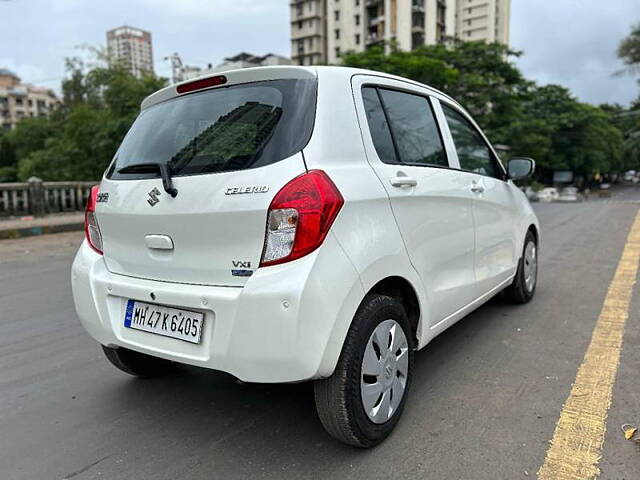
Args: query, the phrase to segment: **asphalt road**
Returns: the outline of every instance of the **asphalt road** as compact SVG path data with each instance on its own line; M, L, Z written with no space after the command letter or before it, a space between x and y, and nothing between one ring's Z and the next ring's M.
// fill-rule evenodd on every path
M535 300L524 306L513 306L498 297L441 335L416 356L415 379L404 416L394 434L378 448L364 452L336 443L325 434L315 413L311 385L242 385L226 374L186 367L163 379L137 380L118 371L105 360L98 345L85 334L75 316L70 290L69 268L81 234L74 233L0 242L0 478L9 480L90 479L334 478L339 479L417 478L426 479L513 479L534 477L543 460L560 413L585 352L640 201L640 189L629 189L609 201L591 201L580 204L541 204L535 206L543 227L539 284ZM603 479L638 479L640 468L640 448L622 438L621 423L640 423L640 390L638 386L640 363L640 296L636 285L600 465Z

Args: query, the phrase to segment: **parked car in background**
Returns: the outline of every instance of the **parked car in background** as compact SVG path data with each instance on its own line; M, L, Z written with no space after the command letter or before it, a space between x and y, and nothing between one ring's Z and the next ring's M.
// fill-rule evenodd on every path
M537 192L539 201L544 202L548 202L557 201L560 195L556 187L547 187Z
M393 430L404 408L413 375L413 352L426 346L437 335L503 290L518 304L533 298L537 284L539 223L527 199L512 181L531 176L534 161L515 157L504 167L482 131L462 106L443 93L420 83L382 73L337 67L266 67L231 71L170 86L149 96L98 187L93 188L86 215L86 236L72 267L73 296L80 320L114 366L135 376L162 375L171 361L227 372L244 381L265 383L314 381L316 409L326 430L337 439L362 448L380 443Z
M557 201L564 202L568 203L581 201L582 197L577 187L571 186L562 188L560 192Z
M624 182L631 183L636 179L637 173L635 170L628 170L623 174L623 178L622 178Z

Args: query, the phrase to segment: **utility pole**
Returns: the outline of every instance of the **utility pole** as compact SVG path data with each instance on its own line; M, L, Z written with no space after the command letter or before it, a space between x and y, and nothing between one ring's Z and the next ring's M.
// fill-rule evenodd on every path
M172 83L178 83L184 80L183 73L183 64L180 55L176 52L170 56L163 59L166 61L170 61L172 70Z

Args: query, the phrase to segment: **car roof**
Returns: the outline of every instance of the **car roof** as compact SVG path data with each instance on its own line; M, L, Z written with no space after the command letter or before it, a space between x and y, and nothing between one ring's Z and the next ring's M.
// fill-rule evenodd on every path
M440 95L459 105L454 99L442 92L430 86L402 77L386 73L371 70L348 67L334 66L315 66L311 67L299 66L267 66L223 71L197 77L175 84L170 85L148 96L142 101L141 108L143 110L157 104L179 96L176 87L198 80L220 76L225 76L227 80L225 86L257 81L296 78L317 78L321 80L323 76L343 77L346 84L350 83L352 78L357 75L375 76L399 81L419 87Z
M420 88L429 90L433 93L444 97L459 106L459 103L454 99L445 93L435 88L423 83L403 77L383 72L373 70L350 67L332 66L317 66L318 76L321 77L324 75L340 75L345 77L345 81L349 80L353 77L359 75L373 76L407 83Z

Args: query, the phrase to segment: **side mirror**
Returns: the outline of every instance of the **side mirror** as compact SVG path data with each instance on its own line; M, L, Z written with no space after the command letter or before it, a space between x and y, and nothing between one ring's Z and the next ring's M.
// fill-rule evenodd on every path
M507 167L509 178L515 181L523 179L528 177L532 175L535 169L535 162L533 159L524 157L515 157L508 161Z

